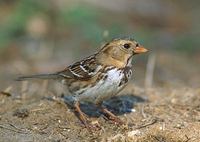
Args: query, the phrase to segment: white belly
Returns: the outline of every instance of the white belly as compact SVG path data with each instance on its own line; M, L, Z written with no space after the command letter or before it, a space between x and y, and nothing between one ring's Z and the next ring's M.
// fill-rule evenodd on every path
M126 84L119 86L120 83L122 78L123 78L123 74L120 70L114 69L113 69L107 72L107 78L104 80L100 80L95 86L91 87L84 88L85 91L80 95L78 97L79 100L87 101L91 102L95 102L94 103L105 98L107 98L112 97L112 96L117 94L125 85ZM80 90L80 92L82 91L84 90ZM79 93L78 91L77 93Z

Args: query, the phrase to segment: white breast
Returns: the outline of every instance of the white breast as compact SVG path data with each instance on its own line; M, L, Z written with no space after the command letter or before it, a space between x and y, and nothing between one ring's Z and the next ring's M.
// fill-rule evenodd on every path
M104 75L108 77L107 78L103 80L100 80L96 85L92 87L88 86L87 88L84 88L84 91L82 90L80 90L77 92L79 101L80 100L89 101L95 102L104 98L107 98L112 97L112 96L117 94L124 86L121 86L119 87L120 82L123 77L123 73L122 71L115 68L110 70ZM80 93L79 95L79 91L83 92L81 95Z

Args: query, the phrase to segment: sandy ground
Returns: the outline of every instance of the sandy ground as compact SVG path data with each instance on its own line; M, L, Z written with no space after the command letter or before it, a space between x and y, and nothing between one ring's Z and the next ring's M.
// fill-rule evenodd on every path
M82 105L82 109L89 115L92 122L100 125L101 129L97 131L90 132L83 126L70 108L64 103L64 99L58 100L52 100L53 94L51 94L45 97L40 94L32 96L19 97L7 96L10 94L0 94L0 113L1 111L0 120L0 133L1 141L23 142L28 141L51 141L55 142L62 141L134 141L171 142L184 141L199 142L200 138L200 90L196 89L196 90L189 88L179 88L176 90L171 89L165 90L160 88L156 88L145 91L143 89L136 87L131 83L120 95L112 99L108 100L105 104L127 124L123 125L116 125L105 119L103 117L97 110L84 104Z
M4 65L1 71L2 84L0 98L0 142L6 142L10 141L15 142L42 142L47 141L56 142L67 141L71 142L92 141L103 141L114 142L118 141L143 142L200 142L200 91L198 83L199 81L198 71L193 68L197 64L186 59L178 59L174 56L170 57L166 55L159 54L155 74L156 81L154 87L145 90L141 82L138 78L142 78L144 73L139 66L134 67L141 73L135 72L135 80L131 81L127 87L116 97L106 101L104 105L125 122L125 125L115 125L110 121L106 120L100 112L90 104L82 104L81 108L89 117L92 123L101 126L100 130L91 132L86 129L76 116L73 109L68 106L66 97L61 97L62 91L57 83L42 81L18 82L4 80L10 75L3 76L3 71L10 70L8 67L12 67L12 64Z

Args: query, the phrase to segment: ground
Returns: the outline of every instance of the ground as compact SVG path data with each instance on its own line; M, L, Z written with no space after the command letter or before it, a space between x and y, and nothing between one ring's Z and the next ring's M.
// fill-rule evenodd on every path
M170 74L167 78L174 81L171 83L163 83L163 78L157 79L156 83L161 85L155 85L150 88L146 88L141 85L140 81L132 80L126 88L116 97L106 101L104 104L106 106L121 119L125 122L125 125L116 125L106 119L90 104L82 104L82 110L88 114L92 123L100 125L101 129L97 131L88 131L74 114L74 110L65 103L67 101L66 97L61 96L62 92L59 88L59 84L45 81L37 81L4 83L4 89L1 90L0 101L0 141L24 142L31 141L50 141L54 142L65 141L103 141L101 142L108 141L112 142L119 141L154 142L200 142L200 90L197 83L198 81L198 70L185 70L181 72L183 81L177 80L176 78L172 79L174 73ZM167 61L158 59L157 71L160 68L165 66L168 70L159 74L155 71L155 77L162 76L165 72L165 78L168 72L179 71L183 70L185 66L174 66L170 68L169 63L173 60L173 64L178 64L178 60L172 57ZM137 76L142 76L143 72L136 73ZM141 70L140 67L136 67L135 70ZM185 84L195 84L194 86ZM187 64L185 61L182 65ZM162 54L162 58L166 56ZM175 74L174 76L179 76Z

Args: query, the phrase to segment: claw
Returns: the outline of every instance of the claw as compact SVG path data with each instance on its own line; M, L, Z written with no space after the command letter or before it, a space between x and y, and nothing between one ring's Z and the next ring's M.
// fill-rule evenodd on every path
M122 125L124 124L124 122L111 112L105 108L103 108L102 111L108 119L115 123L115 124Z

